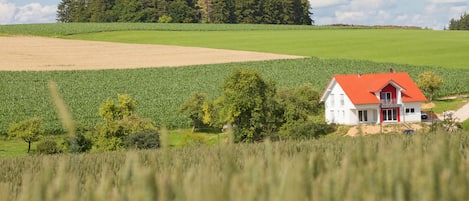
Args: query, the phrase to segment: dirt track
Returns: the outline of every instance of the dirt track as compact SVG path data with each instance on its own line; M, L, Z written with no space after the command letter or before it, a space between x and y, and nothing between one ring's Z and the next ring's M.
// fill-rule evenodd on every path
M187 65L208 64L248 61L254 61L278 59L288 59L303 58L298 56L281 55L275 54L240 51L223 50L204 48L185 47L156 45L147 45L84 41L36 37L0 37L0 71L41 71L64 70L85 70L108 69L136 68L155 67L171 67Z

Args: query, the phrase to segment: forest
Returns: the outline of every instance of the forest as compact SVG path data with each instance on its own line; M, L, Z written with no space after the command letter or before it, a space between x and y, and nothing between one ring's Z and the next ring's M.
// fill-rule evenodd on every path
M312 25L314 22L311 18L310 4L308 0L63 0L58 4L57 17L57 21L65 23L74 22L121 22L174 23L219 23L242 24L291 24Z

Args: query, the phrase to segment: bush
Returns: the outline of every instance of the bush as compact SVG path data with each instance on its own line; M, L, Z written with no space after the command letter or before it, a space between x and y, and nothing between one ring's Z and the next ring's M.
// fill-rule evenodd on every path
M37 153L42 154L55 154L62 153L62 150L58 147L56 142L53 140L45 140L37 144Z
M164 15L160 17L159 16L158 23L171 23L172 21L172 17L166 15Z
M124 144L126 148L143 149L155 149L160 147L160 141L158 133L154 132L140 132L135 134L128 137Z
M75 136L73 137L67 136L63 139L62 144L65 150L69 152L76 153L84 153L89 151L92 147L92 141L91 139L87 137L87 135L91 135L94 131L93 129L86 127L82 125L78 125L75 132Z
M304 121L294 121L296 122L287 123L282 126L278 136L281 138L294 139L298 140L318 138L319 137L335 131L335 127L334 125L330 125L324 122Z

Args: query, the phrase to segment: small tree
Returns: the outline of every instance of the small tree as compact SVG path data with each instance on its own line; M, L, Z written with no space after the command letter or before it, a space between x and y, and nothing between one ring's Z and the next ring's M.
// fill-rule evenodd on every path
M27 153L29 153L31 148L31 144L39 140L44 131L42 127L42 123L41 119L37 118L30 118L32 119L25 120L11 125L8 130L8 135L12 137L16 137L20 138L25 141L28 145L28 149Z
M222 87L223 95L219 100L222 107L220 113L221 117L225 122L234 125L235 142L252 142L261 140L265 136L274 132L278 129L277 114L278 105L276 104L274 96L276 92L274 83L270 83L263 80L258 72L245 69L242 70L236 69L225 81Z
M419 75L418 82L417 80L417 84L428 96L429 94L429 100L432 101L434 93L434 92L438 90L443 82L442 78L437 75L432 71L428 71Z
M180 113L186 113L188 114L192 124L192 133L194 133L196 128L198 128L204 125L205 125L203 120L204 116L204 104L206 104L208 97L206 94L202 93L193 93L181 106L179 110Z
M99 151L108 151L123 150L126 148L125 143L128 138L138 133L150 133L157 134L157 129L152 121L140 117L134 112L136 108L136 102L128 95L118 95L118 104L113 99L109 99L100 107L99 112L105 123L97 126L96 132L92 135L93 149Z

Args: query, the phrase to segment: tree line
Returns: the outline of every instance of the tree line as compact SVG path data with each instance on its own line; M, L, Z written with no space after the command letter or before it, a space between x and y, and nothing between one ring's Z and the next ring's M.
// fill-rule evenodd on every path
M227 23L274 24L297 24L310 25L314 23L311 18L310 5L308 0L63 0L58 4L57 19L58 22L141 22L153 23L155 22L166 23Z
M469 30L469 14L465 13L464 15L461 15L459 20L454 18L450 20L449 29L452 30Z

